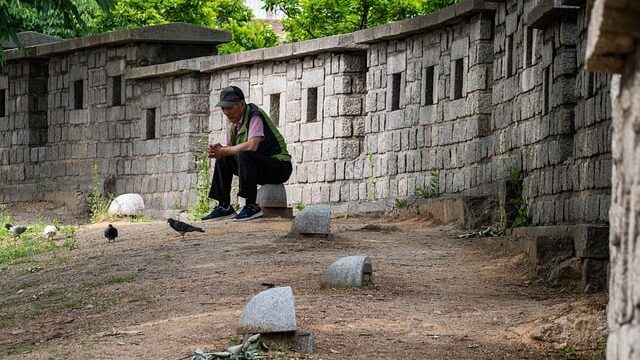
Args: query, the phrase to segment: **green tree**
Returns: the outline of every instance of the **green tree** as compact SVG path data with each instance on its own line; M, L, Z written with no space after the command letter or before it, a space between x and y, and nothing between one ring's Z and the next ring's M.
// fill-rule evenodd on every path
M81 21L66 7L57 7L51 6L47 7L27 6L21 5L10 7L14 13L14 19L16 22L15 31L34 31L63 38L77 37L86 35L87 31L85 24L92 14L96 13L100 7L95 0L74 0L73 3L77 10L77 15Z
M163 24L173 22L183 22L212 28L215 15L212 2L208 0L120 0L116 2L110 14L106 12L98 12L89 23L91 33L100 33L122 29L135 28L151 25Z
M220 47L219 53L228 53L278 45L279 39L268 25L255 19L251 9L244 5L244 0L115 0L113 4L110 0L0 0L0 41L10 37L17 41L15 36L17 32L30 30L64 38L76 37L123 29L175 22L184 22L206 27L230 31L233 35L233 41Z
M351 32L400 20L430 12L455 3L458 0L265 0L265 9L270 10L281 10L286 16L282 23L289 41L298 41Z
M83 36L86 32L86 21L90 15L100 8L108 13L112 5L111 0L0 0L0 42L10 38L21 46L16 34L21 31L32 30L55 36L66 37ZM0 53L0 58L4 54Z
M271 28L262 22L254 20L254 16L250 8L246 6L242 0L118 0L110 16L105 13L100 13L89 23L92 33L99 33L126 28L135 28L150 25L162 24L172 22L183 22L213 28L230 31L234 39L229 43L219 46L219 52L223 54L278 45L279 40Z
M218 50L220 54L225 54L254 49L277 46L280 41L278 37L269 25L260 20L256 20L250 8L245 5L243 0L214 0L214 11L216 15L215 23L216 27L231 32L233 36L233 40L229 43L218 46Z

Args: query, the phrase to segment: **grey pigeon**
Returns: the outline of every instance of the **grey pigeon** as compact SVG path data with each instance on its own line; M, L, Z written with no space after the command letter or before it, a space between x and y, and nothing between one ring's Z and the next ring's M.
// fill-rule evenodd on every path
M182 238L184 238L185 233L197 231L198 232L205 232L202 228L196 227L187 223L170 218L168 220L170 227L182 235Z
M10 224L6 223L8 224L5 224L5 228L8 229L10 233L14 236L18 236L18 237L25 232L29 228L22 226L14 226Z
M118 238L118 230L111 224L109 224L107 229L105 229L104 234L105 238L109 239L108 240L108 242L114 241L115 243L117 236Z

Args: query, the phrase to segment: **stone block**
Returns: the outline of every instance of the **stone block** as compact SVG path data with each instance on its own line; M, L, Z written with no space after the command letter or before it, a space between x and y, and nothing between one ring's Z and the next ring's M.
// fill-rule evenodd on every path
M295 301L291 287L276 287L261 292L253 297L245 306L239 318L237 328L237 333L242 334L271 333L296 331L297 327L295 307Z
M340 139L337 144L337 157L340 159L354 159L360 155L360 144L359 140Z
M608 260L602 259L586 258L582 260L581 285L583 292L592 292L605 291L607 288Z
M453 41L451 52L451 57L454 59L464 58L468 56L469 52L469 38L466 37Z
M265 95L276 94L284 92L287 90L287 81L285 75L280 76L274 75L272 76L267 76L264 80L263 91ZM269 99L265 99L265 103L267 103Z
M78 110L72 110L68 112L69 114L69 120L70 124L83 124L87 122L88 114L88 110L86 109L80 109Z
M362 98L358 97L349 97L347 98L340 98L338 108L338 115L342 116L344 115L348 116L353 115L361 115L363 106L362 105Z
M295 218L292 224L292 228L291 232L295 234L310 235L321 235L328 236L330 233L330 218L331 214L330 207L326 205L309 205L302 210Z
M361 256L351 256L343 257L332 263L322 276L321 283L321 288L340 288L361 287L370 285L373 281L371 261L369 257L360 255Z
M263 184L258 189L256 201L261 207L264 214L268 216L292 217L292 209L287 207L287 197L285 187L283 184Z
M572 232L575 246L576 256L582 258L589 258L605 260L609 258L609 226L603 225L590 225L585 224L581 225L577 225Z
M367 70L366 65L366 54L363 52L358 54L341 54L340 59L339 66L340 72L361 72Z
M334 121L334 137L351 137L353 133L352 120L351 118L336 118ZM326 120L329 121L331 120Z
M143 214L145 207L144 202L141 195L133 193L129 194L123 194L115 198L111 203L108 209L108 214L112 215L123 216L134 216Z
M402 52L403 53L398 53L388 56L386 66L387 74L393 74L400 73L405 71L407 66L406 53Z
M316 68L314 69L310 69L306 70L302 75L302 88L309 88L320 87L324 85L325 79L325 75L324 68Z

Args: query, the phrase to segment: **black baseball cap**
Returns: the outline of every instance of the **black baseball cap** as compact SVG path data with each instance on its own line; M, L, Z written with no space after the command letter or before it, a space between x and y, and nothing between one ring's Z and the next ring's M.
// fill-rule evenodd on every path
M229 107L240 101L245 100L244 94L240 88L236 86L230 86L223 89L220 94L220 101L214 106L219 107Z

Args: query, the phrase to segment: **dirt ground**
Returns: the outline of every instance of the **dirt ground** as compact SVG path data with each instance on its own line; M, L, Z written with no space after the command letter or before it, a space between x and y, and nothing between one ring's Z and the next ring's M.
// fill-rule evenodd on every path
M101 235L107 223L80 226L77 233L78 249L45 255L25 264L0 266L0 359L188 359L195 349L221 350L237 339L235 329L240 312L252 296L265 289L262 282L293 287L299 329L315 333L316 351L312 354L298 354L282 349L270 352L269 358L296 359L597 359L602 349L601 341L606 335L604 313L606 294L585 295L547 288L531 277L524 256L509 249L510 238L460 239L460 229L405 217L355 217L332 219L332 235L327 238L301 238L286 236L291 228L291 219L263 218L248 222L191 222L207 232L188 234L182 241L164 221L133 223L126 221L113 222L121 234L116 243L108 243ZM368 288L347 290L319 289L320 276L334 260L346 255L367 255L372 259L374 285ZM11 214L24 221L34 213Z

